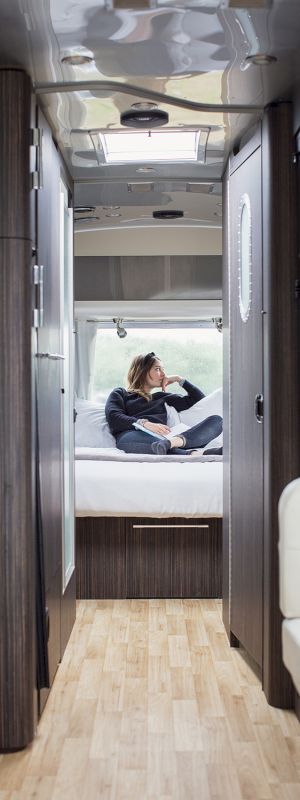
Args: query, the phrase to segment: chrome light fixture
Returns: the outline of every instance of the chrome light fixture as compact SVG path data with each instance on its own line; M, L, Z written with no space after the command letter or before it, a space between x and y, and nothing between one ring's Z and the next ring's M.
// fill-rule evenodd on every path
M68 48L64 50L61 54L61 63L66 64L72 66L79 66L86 65L90 64L94 62L94 53L86 48L80 46L75 49Z
M116 328L117 334L119 338L124 338L127 336L127 332L125 329L125 328L122 323L123 323L123 319L121 318L113 318L113 321L116 326Z
M222 317L214 317L213 319L212 317L212 322L213 322L218 332L222 333L223 326L223 322Z
M257 54L249 55L245 58L245 62L248 64L254 64L258 66L268 66L273 63L277 61L277 59L275 56L267 54L268 53L255 53Z

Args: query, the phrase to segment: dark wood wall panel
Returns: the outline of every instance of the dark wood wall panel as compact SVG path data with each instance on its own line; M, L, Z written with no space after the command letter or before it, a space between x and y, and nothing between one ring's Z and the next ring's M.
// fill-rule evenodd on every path
M285 485L299 475L300 468L299 361L299 302L295 295L295 282L298 277L296 222L296 171L293 161L292 105L286 103L270 107L266 112L263 125L263 208L264 230L264 330L265 336L264 369L265 383L264 388L265 410L264 441L265 461L264 476L265 514L264 562L264 689L269 703L289 708L293 703L293 693L290 678L282 663L281 654L281 626L282 618L279 606L278 521L278 500Z
M31 89L29 77L22 71L15 69L0 69L0 107L1 111L0 154L1 172L0 185L0 237L25 238L30 238L30 206L29 202L30 182L29 159L30 137L30 115Z
M0 750L22 749L33 737L35 721L33 703L35 680L34 638L35 634L34 553L34 531L32 500L32 468L31 311L31 264L29 168L29 140L31 97L30 80L20 71L2 70L0 74L0 154L1 158L0 185L1 216L0 221L0 334L2 355L0 361L0 447L1 451L0 472L0 598L1 620L0 657Z
M140 518L86 518L77 518L76 524L77 578L77 598L132 597L220 597L222 589L222 519L183 520L174 518L163 520ZM206 526L196 528L191 525Z

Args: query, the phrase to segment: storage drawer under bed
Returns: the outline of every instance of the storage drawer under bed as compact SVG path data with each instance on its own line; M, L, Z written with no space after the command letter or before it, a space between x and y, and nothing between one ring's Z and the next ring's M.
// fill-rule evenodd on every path
M153 598L182 597L197 598L220 597L222 586L222 518L206 518L198 519L176 518L161 519L147 518L83 517L76 520L76 551L77 597L83 599L120 598Z

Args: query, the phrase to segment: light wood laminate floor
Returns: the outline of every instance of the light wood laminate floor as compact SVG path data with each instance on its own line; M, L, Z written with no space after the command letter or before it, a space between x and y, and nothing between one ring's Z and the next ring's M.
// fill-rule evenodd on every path
M238 650L230 650L221 620L221 605L219 601L134 600L130 601L81 601L78 605L77 621L33 743L26 751L0 757L0 800L159 800L300 800L300 726L294 714L269 707L255 675Z

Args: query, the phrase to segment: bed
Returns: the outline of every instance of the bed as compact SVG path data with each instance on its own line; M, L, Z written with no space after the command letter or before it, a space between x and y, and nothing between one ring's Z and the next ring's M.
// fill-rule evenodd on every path
M195 455L164 456L127 454L117 449L106 424L103 408L86 402L77 405L78 415L77 422L75 474L76 504L76 553L77 597L91 599L112 598L183 597L220 597L222 580L222 456L204 456L201 450ZM202 414L219 413L215 410L208 410L203 398ZM87 418L89 422L93 421L88 435Z

